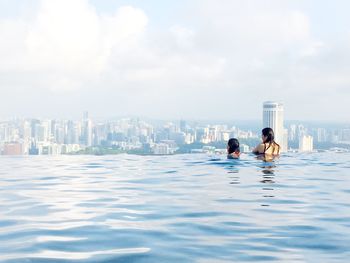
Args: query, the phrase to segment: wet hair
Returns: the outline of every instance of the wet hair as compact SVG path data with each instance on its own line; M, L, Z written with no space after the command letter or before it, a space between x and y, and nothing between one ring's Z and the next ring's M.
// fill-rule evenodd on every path
M264 143L269 143L269 145L273 144L273 143L278 146L278 149L280 149L280 145L279 144L275 142L274 137L274 132L272 128L267 127L267 128L262 129L262 135L266 137L266 141L265 139Z
M263 142L264 144L267 143L270 145L266 148L266 146L265 145L264 154L268 148L272 145L277 145L277 153L279 153L281 146L276 142L275 141L275 134L271 128L263 128L261 132L266 138L267 139ZM275 147L273 146L273 152L275 151Z
M235 138L231 138L230 140L229 138L228 145L228 154L230 154L236 152L240 152L239 143L239 141Z
M265 143L270 143L274 142L274 132L272 128L267 127L267 128L262 129L262 135L266 137L266 139Z

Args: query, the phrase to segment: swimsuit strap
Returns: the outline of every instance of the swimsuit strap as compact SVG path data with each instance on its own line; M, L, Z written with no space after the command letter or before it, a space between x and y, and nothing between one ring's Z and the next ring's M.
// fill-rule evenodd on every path
M266 149L266 143L264 143L264 153L266 153L266 151L270 148L271 144L270 142L269 145Z

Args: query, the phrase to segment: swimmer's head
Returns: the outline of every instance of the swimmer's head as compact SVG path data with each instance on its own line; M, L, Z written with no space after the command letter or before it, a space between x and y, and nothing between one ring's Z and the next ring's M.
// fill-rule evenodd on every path
M262 129L262 137L263 143L270 143L274 142L274 132L272 128L267 127L267 128Z
M233 138L229 139L227 146L227 150L228 154L231 154L235 152L237 153L240 152L239 143L239 142L236 138Z

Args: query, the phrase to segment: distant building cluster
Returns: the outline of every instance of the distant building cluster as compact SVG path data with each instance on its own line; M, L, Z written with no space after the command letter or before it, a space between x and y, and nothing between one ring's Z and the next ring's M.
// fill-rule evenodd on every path
M342 144L350 146L350 128L343 128L339 129L333 128L316 127L308 128L301 124L291 124L289 129L285 128L284 117L284 108L282 103L271 101L263 102L263 127L271 127L274 131L275 137L275 141L281 145L281 152L292 151L298 150L300 152L313 152L315 143L318 147L322 146L323 149L328 147L330 148L335 145ZM287 146L291 143L295 147L293 148Z
M231 138L238 138L241 142L241 152L249 152L259 142L261 127L250 130L243 130L235 126L224 124L210 125L182 120L178 122L155 122L151 123L135 118L126 118L104 121L97 121L90 118L86 111L80 120L22 119L16 119L0 122L0 155L49 155L72 154L112 154L124 152L128 153L165 155L177 153L193 152L222 153L226 151L226 143ZM340 150L339 145L350 145L350 128L319 127L303 125L299 123L289 124L289 128L285 128L283 103L274 102L264 102L263 107L263 120L262 127L271 127L275 132L275 139L281 146L282 152L289 151L311 152L317 149L329 149L333 147Z
M306 125L300 124L291 124L288 131L289 137L289 142L298 142L299 147L299 151L305 152L309 152L314 150L314 145L337 145L341 144L350 146L350 128L332 128L316 127L308 128L304 126Z
M87 112L85 112L82 119L78 121L67 120L17 119L0 123L0 152L4 155L50 155L69 154L83 152L88 149L96 147L109 148L122 152L135 151L136 153L165 155L163 154L173 154L178 150L180 145L188 145L196 143L208 144L218 142L225 142L232 137L249 139L250 138L257 138L257 135L251 131L244 131L234 127L229 127L226 125L188 125L186 121L181 121L178 123L169 122L161 125L154 125L138 119L132 118L126 118L110 121L93 121L89 116ZM247 145L242 146L247 150Z

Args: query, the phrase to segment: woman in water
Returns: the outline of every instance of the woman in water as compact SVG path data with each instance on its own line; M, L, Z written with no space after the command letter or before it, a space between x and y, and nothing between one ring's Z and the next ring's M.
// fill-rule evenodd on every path
M230 138L227 145L227 158L230 159L235 159L239 158L240 154L239 141L235 138Z
M270 128L264 128L262 131L262 143L255 147L255 148L253 151L253 153L258 154L263 154L271 156L275 156L279 155L280 151L280 145L275 142L274 139L274 133L272 129Z

